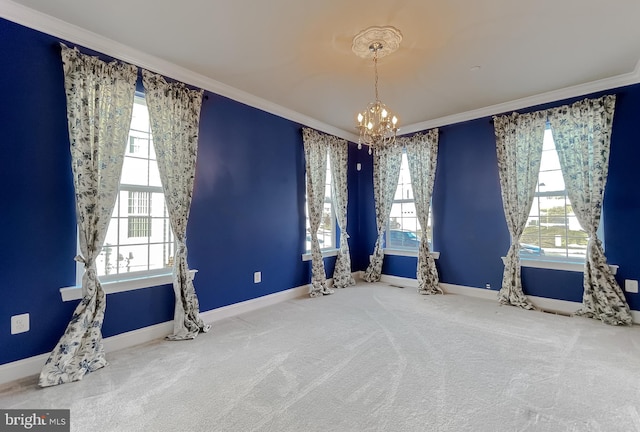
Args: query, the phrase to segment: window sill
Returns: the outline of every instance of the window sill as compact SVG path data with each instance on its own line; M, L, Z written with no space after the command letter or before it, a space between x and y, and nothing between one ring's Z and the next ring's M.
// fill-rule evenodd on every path
M383 248L384 255L403 256L408 257L418 257L418 250L409 250L397 249ZM439 259L440 253L441 252L433 251L429 254L435 259Z
M135 290L168 284L172 283L173 277L173 273L165 273L167 274L156 275L148 277L117 281L105 282L101 284L106 294L110 294ZM82 292L82 288L79 286L68 287L60 288L60 291L63 302L81 299L83 297ZM189 273L193 279L198 271L197 269L191 269Z
M338 254L339 249L332 249L322 250L322 257L324 258L328 257L337 256ZM305 253L303 254L302 255L302 261L311 261L312 259L312 254L310 253Z
M521 267L525 267L547 269L580 272L584 272L584 262L555 261L538 259L526 259L520 258ZM619 266L615 265L609 265L612 274L616 275ZM501 257L504 265L506 257Z

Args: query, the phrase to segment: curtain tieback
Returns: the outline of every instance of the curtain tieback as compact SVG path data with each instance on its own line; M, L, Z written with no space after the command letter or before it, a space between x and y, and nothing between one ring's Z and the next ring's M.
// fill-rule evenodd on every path
M77 262L83 263L86 266L84 267L89 267L89 266L92 262L88 260L86 260L83 256L79 255L76 255L74 259Z

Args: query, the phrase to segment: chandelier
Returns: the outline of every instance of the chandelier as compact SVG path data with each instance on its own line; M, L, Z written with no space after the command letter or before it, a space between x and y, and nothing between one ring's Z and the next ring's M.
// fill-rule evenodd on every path
M402 38L401 32L393 27L371 27L361 32L354 37L352 49L358 56L365 58L373 57L375 77L374 85L375 91L375 102L369 103L365 110L357 114L357 128L359 132L359 139L358 148L361 149L363 143L369 147L369 155L372 151L372 147L395 142L398 126L398 118L384 103L379 100L378 87L378 74L377 65L378 59L393 52L397 49Z

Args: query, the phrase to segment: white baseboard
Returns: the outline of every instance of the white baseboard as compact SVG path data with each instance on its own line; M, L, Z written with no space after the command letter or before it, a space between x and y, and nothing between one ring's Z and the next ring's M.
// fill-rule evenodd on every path
M304 285L275 293L201 313L202 319L208 324L285 301L305 296L309 293L310 285ZM127 348L167 336L172 332L174 322L170 321L109 337L104 339L105 351L108 353ZM0 385L38 374L49 355L47 353L5 364L0 365ZM574 312L580 307L581 303L530 296L532 302L541 309L568 314ZM456 294L492 300L496 300L496 291L457 285L440 283L440 286L446 294ZM381 281L393 285L417 289L417 280L408 278L386 275L382 275ZM632 311L634 323L640 323L640 312ZM355 280L362 279L363 271L353 273ZM328 279L329 284L332 285L332 280Z
M231 317L289 300L305 296L309 294L309 285L298 287L264 296L238 303L207 311L200 314L205 323L209 324Z
M304 285L242 302L203 312L200 314L204 322L208 324L227 318L285 301L308 295L310 285ZM105 352L108 353L127 348L167 336L173 331L173 322L169 321L116 335L104 339ZM0 385L34 375L39 374L50 353L47 353L0 365Z
M573 313L581 307L583 303L533 296L527 296L535 306L545 311L553 312L568 315ZM493 300L497 300L497 291L451 284L441 283L439 284L445 294L454 294L486 299ZM405 287L417 288L418 284L416 279L386 275L382 275L381 281L393 285ZM636 311L632 310L631 312L634 324L640 324L640 311Z

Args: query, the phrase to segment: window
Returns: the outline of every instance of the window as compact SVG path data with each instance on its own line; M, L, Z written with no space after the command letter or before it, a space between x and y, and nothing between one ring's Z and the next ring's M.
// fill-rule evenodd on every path
M526 226L521 239L520 252L520 257L533 259L541 257L546 260L585 261L588 238L587 234L581 227L576 217L567 194L558 156L555 146L551 129L547 128L545 132L539 177L533 202Z
M336 224L332 201L331 180L331 173L330 158L327 154L326 174L325 181L325 195L321 223L317 232L321 250L325 250L335 248L336 242ZM311 251L311 231L308 213L308 207L305 205L306 219L306 235L305 250L307 254Z
M130 134L129 139L129 153L131 154L138 153L140 150L140 144L138 141L139 137L131 136Z
M391 249L395 249L417 251L421 240L424 234L417 217L407 157L406 152L403 152L400 173L397 187L389 218L385 247ZM427 229L426 230L426 239L431 245L432 237L432 228L431 209L430 209Z
M118 195L102 250L96 260L97 270L101 280L105 282L145 277L170 272L172 267L175 249L174 238L165 204L150 128L148 111L144 99L140 97L136 97L120 183Z
M150 192L134 191L128 191L128 238L139 237L151 237L151 222L148 216L150 207L151 198L152 196Z

